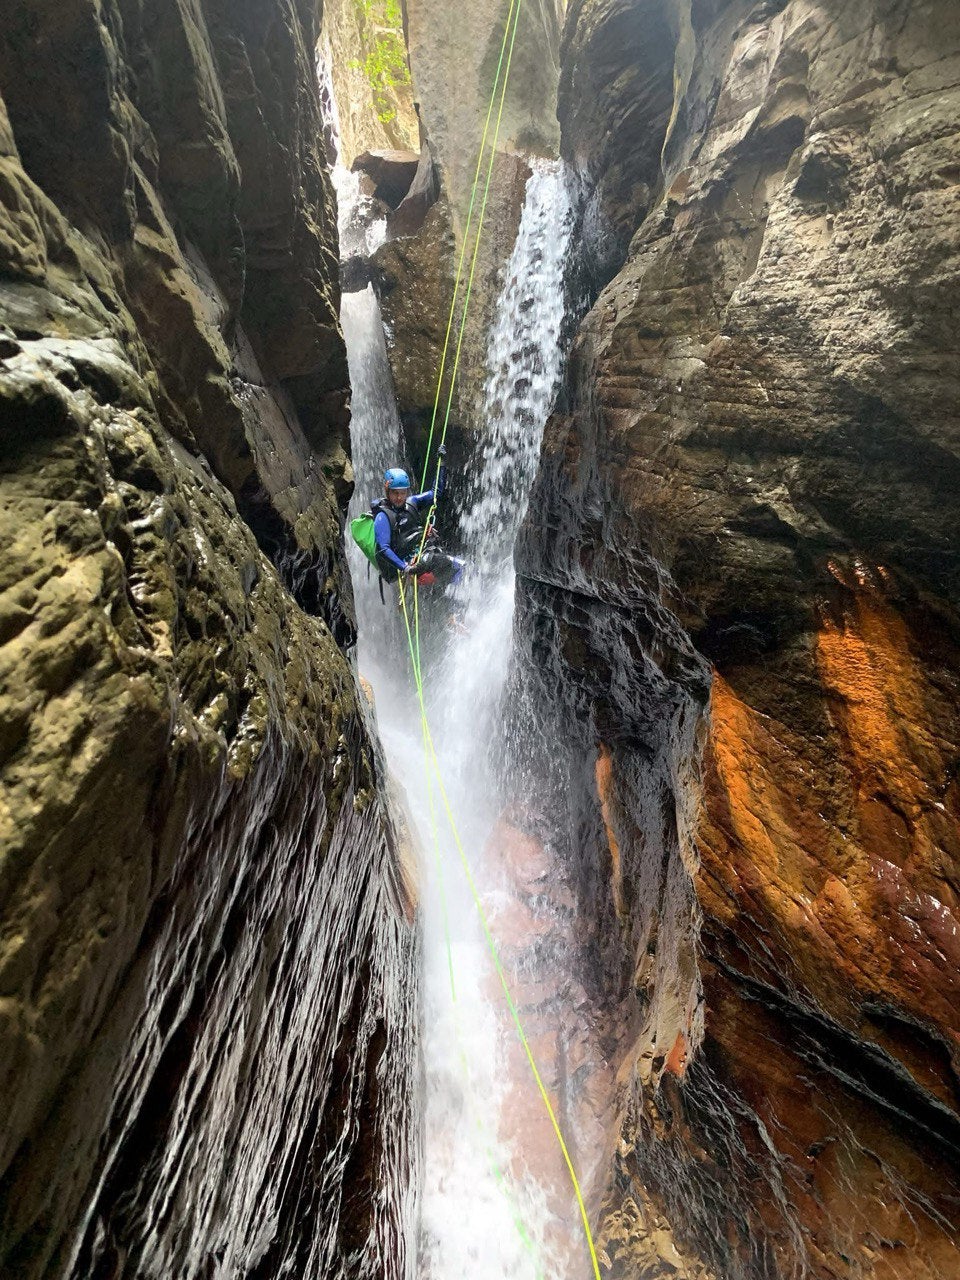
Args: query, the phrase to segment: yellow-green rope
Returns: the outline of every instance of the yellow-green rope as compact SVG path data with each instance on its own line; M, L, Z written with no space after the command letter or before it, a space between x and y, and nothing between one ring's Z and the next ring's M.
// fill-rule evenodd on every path
M535 1060L514 1001L499 956L445 788L426 713L421 667L419 603L417 581L414 577L414 625L411 629L403 580L398 587L419 704L435 853L438 859L451 990L456 1002L451 948L435 816L432 769L489 950L514 1023L563 1156L577 1200L596 1280L601 1280L598 1259L580 1185L550 1098ZM456 386L485 217L519 21L522 0L511 0L505 27L498 65L484 126L445 336L423 470L425 479L429 474L430 458L459 293L490 122L499 86L500 99L493 139L491 143L484 188L441 431L439 450L445 443ZM435 506L440 470L439 456L432 502L417 555L422 554ZM529 1245L529 1236L515 1212L515 1222L522 1239ZM495 1178L507 1190L499 1170L494 1163Z
M434 799L433 781L429 768L429 753L430 747L426 718L422 717L421 724L423 735L425 755L428 765L426 774L432 843L438 876L446 953L458 1052L467 1086L465 1093L475 1121L494 1180L506 1199L520 1241L530 1254L536 1268L537 1280L545 1280L534 1242L527 1229L509 1182L505 1179L492 1148L482 1116L473 1106L469 1064L463 1045L459 1019L448 915ZM421 708L423 704L422 677L417 646L413 669ZM404 606L403 614L412 659L415 652L407 611ZM419 609L418 595L414 579L415 615Z
M423 471L424 478L429 474L429 460L442 391L443 379L467 250L481 171L493 109L495 103L512 23L515 36L516 25L522 0L511 0L503 34L498 63L484 125L470 199L446 330L440 364ZM499 133L499 119L498 130L490 149L494 152ZM509 75L509 65L504 80L504 93Z

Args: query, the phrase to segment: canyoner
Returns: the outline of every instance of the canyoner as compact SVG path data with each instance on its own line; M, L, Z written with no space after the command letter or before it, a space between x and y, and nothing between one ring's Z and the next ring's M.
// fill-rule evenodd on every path
M387 468L384 473L384 495L372 503L370 510L351 521L351 535L368 560L378 571L381 582L393 583L405 579L414 579L420 587L443 589L459 582L464 568L464 560L448 554L441 545L435 522L436 505L446 489L447 471L444 460L446 451L442 445L439 455L440 460L435 487L417 494L412 493L410 479L406 471L398 467Z

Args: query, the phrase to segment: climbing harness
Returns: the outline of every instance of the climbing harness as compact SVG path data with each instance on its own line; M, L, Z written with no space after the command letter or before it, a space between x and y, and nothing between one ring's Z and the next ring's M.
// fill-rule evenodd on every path
M579 1209L595 1280L601 1280L598 1258L580 1184L552 1104L516 1007L459 831L444 783L426 712L421 662L419 591L418 578L413 579L413 624L407 602L407 584L400 577L398 591L420 712L434 850L438 867L451 993L456 1007L456 993L437 827L434 783L441 799L491 958L518 1036L562 1154ZM437 469L433 490L436 496L441 463L461 359L466 324L476 270L518 26L522 0L511 0L492 92L486 116L445 335L423 470L424 479L430 475L430 456L440 408L445 373L483 163L494 105L499 90L499 104L489 155L470 268L466 286L440 434ZM422 554L437 505L435 496L425 522L418 555ZM530 1237L517 1214L513 1213L518 1231L526 1246L532 1248ZM494 1176L506 1192L507 1188L494 1162Z

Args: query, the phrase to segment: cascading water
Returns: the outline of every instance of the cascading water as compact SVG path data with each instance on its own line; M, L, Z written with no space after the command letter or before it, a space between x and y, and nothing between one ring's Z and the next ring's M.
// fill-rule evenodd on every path
M423 855L425 1132L419 1273L423 1280L528 1280L560 1274L567 1266L549 1257L552 1228L546 1193L528 1173L522 1129L508 1135L503 1110L509 1086L500 1042L507 1031L493 971L471 895L427 765L406 643L398 619L396 588L388 588L385 605L360 553L351 548L360 632L359 668L374 690L379 727L391 770L404 792ZM572 221L570 196L561 166L542 164L534 169L489 348L485 430L464 502L463 535L471 571L457 592L464 625L448 632L442 653L423 664L429 712L449 798L483 895L497 889L483 855L503 803L494 770L488 767L504 731L500 708L512 644L514 580L512 548L535 471L541 436L560 376L564 262ZM343 297L342 317L353 389L353 456L358 486L350 515L360 514L379 492L384 467L405 462L399 453L400 430L377 299L370 287ZM340 170L341 224L348 253L369 250L354 185Z
M537 467L543 430L558 388L562 365L561 333L564 321L564 274L573 216L569 179L560 164L540 164L531 172L517 240L506 270L505 282L489 344L484 411L486 430L472 474L461 524L464 545L470 549L474 569L461 590L466 604L465 635L449 647L446 657L446 695L440 718L446 759L456 768L463 784L478 767L476 742L489 744L488 760L497 754L500 701L510 661L515 582L513 549ZM495 785L484 769L484 786Z

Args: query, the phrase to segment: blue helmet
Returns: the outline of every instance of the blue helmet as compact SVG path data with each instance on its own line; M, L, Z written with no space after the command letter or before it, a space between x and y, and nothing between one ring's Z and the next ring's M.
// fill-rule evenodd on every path
M409 476L403 469L397 468L390 468L384 472L385 490L389 491L397 489L410 489L411 487Z

